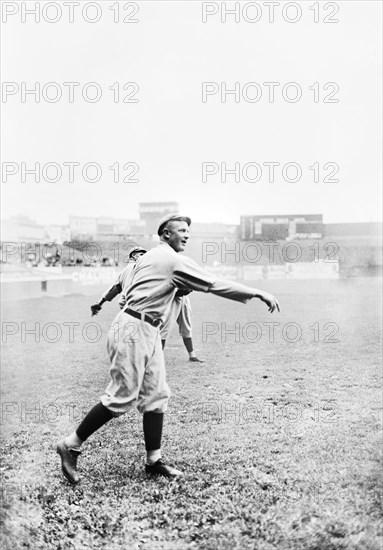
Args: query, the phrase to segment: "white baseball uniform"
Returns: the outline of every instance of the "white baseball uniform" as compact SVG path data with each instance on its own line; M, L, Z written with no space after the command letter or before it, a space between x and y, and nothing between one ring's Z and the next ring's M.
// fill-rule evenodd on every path
M110 374L111 380L101 399L102 404L117 416L125 413L136 400L140 412L166 412L170 391L166 381L165 363L161 343L160 329L121 310L117 315L108 334L108 351L111 362ZM179 287L186 287L196 291L210 292L219 296L245 303L255 296L254 289L232 281L219 280L200 267L191 259L176 252L166 242L161 242L158 246L150 250L137 261L126 295L126 306L139 313L148 315L152 318L164 320Z

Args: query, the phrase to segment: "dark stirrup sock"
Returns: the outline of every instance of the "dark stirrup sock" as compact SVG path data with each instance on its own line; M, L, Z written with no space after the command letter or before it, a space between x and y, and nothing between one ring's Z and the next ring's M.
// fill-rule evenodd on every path
M183 341L186 348L189 353L194 351L193 350L192 338L183 338Z
M164 349L165 348L166 340L161 340L162 345L162 349Z
M156 450L161 448L162 431L163 425L164 415L165 414L161 413L148 412L143 414L143 424L145 443L146 451Z
M91 435L106 423L114 417L112 413L100 402L89 411L81 423L76 430L78 436L83 442Z

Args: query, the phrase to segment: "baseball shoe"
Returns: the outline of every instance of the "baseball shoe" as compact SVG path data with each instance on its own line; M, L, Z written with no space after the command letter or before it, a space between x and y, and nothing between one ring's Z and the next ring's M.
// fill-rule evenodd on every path
M189 360L189 362L193 362L204 363L207 361L197 358L199 357L190 357Z
M145 469L146 473L152 475L161 475L169 478L182 477L184 473L166 464L160 459L151 465L146 464Z
M69 449L64 440L62 440L57 444L56 451L60 455L62 471L64 475L70 483L75 484L79 483L79 477L77 473L77 460L81 452L70 448Z

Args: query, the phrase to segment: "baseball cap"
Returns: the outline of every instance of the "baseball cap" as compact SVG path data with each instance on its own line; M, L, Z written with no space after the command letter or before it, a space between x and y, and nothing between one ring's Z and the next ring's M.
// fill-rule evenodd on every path
M147 250L139 246L135 246L129 253L129 259L131 259L133 255L139 252L147 253Z
M165 216L159 221L158 231L158 235L161 235L162 232L168 222L173 221L182 221L186 222L190 227L191 223L191 218L186 216L184 216L177 214L169 214Z

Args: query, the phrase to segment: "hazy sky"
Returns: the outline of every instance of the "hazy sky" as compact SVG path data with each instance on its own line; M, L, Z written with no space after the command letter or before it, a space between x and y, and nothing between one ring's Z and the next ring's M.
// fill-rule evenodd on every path
M57 23L46 22L42 11L40 24L29 17L22 23L22 7L2 25L2 82L15 82L20 90L2 99L2 162L16 162L18 172L2 182L3 217L24 213L43 223L67 223L69 214L137 218L139 201L175 200L196 221L218 221L238 223L240 214L324 213L325 222L381 221L381 1L360 1L333 2L326 13L320 2L319 18L339 19L339 23L314 23L313 1L297 3L303 14L297 23L286 22L281 11L284 1L275 10L275 23L269 23L268 7L257 1L259 22L250 24L245 18L255 18L256 11L241 12L238 24L232 16L223 24L220 12L202 21L202 2L137 2L139 12L132 16L133 5L119 15L120 22L113 23L112 2L98 2L102 15L99 23L87 23L77 10L73 24L68 22L68 8L62 5L63 15ZM36 183L30 174L23 183L20 174L23 161L28 169L36 163L58 163L63 170L61 181ZM237 183L230 174L224 183L220 172L202 181L203 162L248 166ZM52 98L59 89L63 97L55 103L46 102L41 91L39 104L30 95L22 103L21 82L30 88L36 83L58 83L43 93ZM139 182L113 182L112 164L120 164L120 179L125 163L137 163ZM81 169L87 162L97 163L102 170L101 180L91 183L83 181ZM300 165L303 174L297 184L284 180L281 167L292 161ZM101 100L93 103L83 100L81 91L88 82L96 82L102 92ZM223 104L220 94L224 81L229 90L238 81L241 93L238 104L231 94ZM121 99L135 89L121 90L125 82L136 82L138 103L124 103ZM216 82L219 92L202 100L202 82ZM294 103L283 99L282 88L290 81L298 84L283 91L292 99L296 90L302 90L302 98ZM268 181L268 169L263 162L279 162L274 182ZM339 166L338 182L323 182L324 176L330 176L334 166L331 162ZM73 183L68 181L68 162L79 162ZM63 82L78 82L73 103L68 102L69 88ZM276 82L274 103L269 102L266 82ZM120 101L113 103L113 91L108 87L120 83ZM259 181L244 181L244 177L255 180L255 166L248 163L257 163L262 169ZM257 83L263 95L257 102L251 101L258 89L248 82ZM315 89L308 88L319 82L319 103L314 102ZM122 23L123 16L137 18L139 23ZM320 166L319 182L314 182L314 165ZM291 179L297 174L293 166L284 173ZM339 99L338 103L323 103L325 97ZM221 2L211 3L210 9L220 8ZM55 15L52 10L44 15L52 19ZM88 11L89 18L95 18L96 11ZM296 12L291 9L286 16L292 18ZM50 171L40 177L53 178ZM89 98L96 89L88 87ZM92 168L86 176L94 177Z

